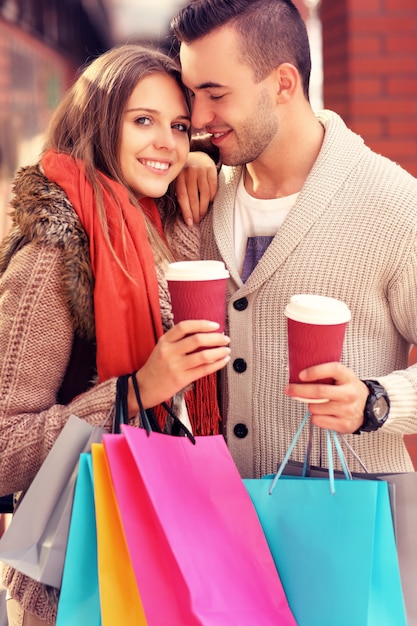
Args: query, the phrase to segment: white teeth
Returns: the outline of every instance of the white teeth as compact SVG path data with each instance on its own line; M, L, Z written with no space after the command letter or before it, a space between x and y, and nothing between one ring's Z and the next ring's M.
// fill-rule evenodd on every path
M213 133L212 135L214 138L218 138L222 136L225 133Z
M145 160L147 161L142 161L146 166L161 170L168 170L169 166L169 164L155 161L151 161Z

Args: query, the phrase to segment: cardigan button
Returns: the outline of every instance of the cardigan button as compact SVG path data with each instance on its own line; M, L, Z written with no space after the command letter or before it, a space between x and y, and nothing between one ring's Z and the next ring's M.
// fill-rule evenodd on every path
M242 373L246 371L247 367L247 364L245 360L241 358L238 358L234 360L233 365L234 370L238 373Z
M237 423L239 424L236 424L233 430L234 433L237 438L241 439L245 438L248 434L248 429L246 425L242 423Z
M247 298L243 297L235 301L233 304L234 309L238 311L244 311L248 306L248 302Z

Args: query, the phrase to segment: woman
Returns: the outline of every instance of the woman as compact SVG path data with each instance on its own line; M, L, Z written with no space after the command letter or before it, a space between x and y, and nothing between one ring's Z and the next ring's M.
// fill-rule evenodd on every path
M218 325L208 321L186 321L174 326L163 271L164 261L195 256L198 242L183 223L175 220L175 207L167 188L184 166L189 150L190 118L189 106L177 67L169 57L136 45L125 45L105 53L85 69L55 112L40 163L19 171L14 182L13 228L1 247L0 260L0 495L26 490L72 412L95 426L102 424L115 403L117 377L134 372L145 409L174 397L176 407L182 409L182 390L203 377L206 382L229 361L229 339L217 331ZM56 591L35 582L9 567L2 578L11 598L7 601L10 626L55 623L57 603ZM218 413L213 401L205 414L199 413L199 393L190 392L189 415L194 432L205 434L216 431ZM130 377L128 395L129 420L137 417L138 405ZM157 408L162 428L164 416Z

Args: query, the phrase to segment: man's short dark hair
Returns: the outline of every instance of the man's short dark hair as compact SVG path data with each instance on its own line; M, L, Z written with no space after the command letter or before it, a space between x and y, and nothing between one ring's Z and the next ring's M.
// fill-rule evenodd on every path
M176 39L180 42L190 43L225 25L231 26L239 34L241 41L241 60L252 68L256 81L261 81L275 68L284 63L290 63L296 67L300 74L305 95L308 100L311 65L310 47L305 23L299 12L291 0L192 0L189 4L180 10L170 23Z

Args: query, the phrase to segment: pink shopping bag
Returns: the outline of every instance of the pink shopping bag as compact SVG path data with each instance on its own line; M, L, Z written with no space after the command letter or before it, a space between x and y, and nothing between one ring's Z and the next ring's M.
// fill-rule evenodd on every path
M122 425L122 436L104 436L103 440L131 558L147 620L150 625L168 624L178 626L296 626L255 510L222 436L197 437L195 446L186 438L153 433L148 436L144 430Z

